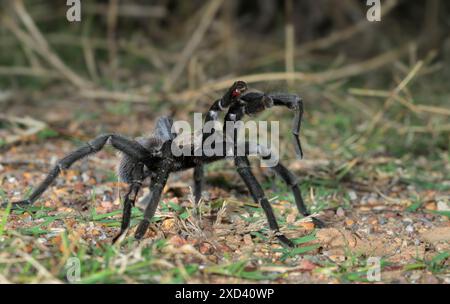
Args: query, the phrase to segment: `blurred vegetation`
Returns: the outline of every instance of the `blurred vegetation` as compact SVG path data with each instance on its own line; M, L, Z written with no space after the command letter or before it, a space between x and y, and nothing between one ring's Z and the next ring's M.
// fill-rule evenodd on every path
M40 100L76 100L86 104L108 101L104 111L117 115L128 115L133 112L145 111L151 119L159 113L179 114L180 106L187 111L203 111L235 78L249 81L253 87L262 90L288 90L298 92L306 100L307 112L305 132L311 146L321 141L320 137L340 138L343 155L350 157L364 153L387 153L399 156L406 152L434 156L448 149L449 116L448 103L449 94L447 81L450 73L449 4L445 1L383 1L381 22L368 22L366 18L367 6L360 1L282 1L272 0L250 1L116 1L82 1L82 22L68 22L66 18L67 5L46 1L22 1L2 1L0 39L0 89L2 93L1 107L6 111L19 103L25 105L23 112L40 106ZM331 146L320 146L324 151L337 149L330 141ZM76 117L92 115L92 111L80 112ZM140 107L135 104L150 104L151 110ZM275 110L271 117L284 115Z

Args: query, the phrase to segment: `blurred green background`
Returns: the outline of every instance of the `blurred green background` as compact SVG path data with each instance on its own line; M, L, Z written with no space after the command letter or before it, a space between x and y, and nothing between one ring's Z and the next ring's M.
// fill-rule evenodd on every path
M445 1L381 1L381 22L369 22L366 17L368 8L364 1L315 1L271 0L249 1L222 0L204 1L81 1L81 22L70 22L65 18L69 7L62 3L35 0L31 1L3 1L1 5L0 52L0 104L2 112L21 117L39 112L40 119L56 126L74 120L95 119L98 125L90 131L88 126L81 128L90 134L107 129L109 114L133 118L134 129L127 121L131 135L147 132L156 115L170 113L181 119L190 111L204 112L208 106L235 79L247 80L252 87L265 91L292 91L302 95L306 104L306 135L309 145L315 145L319 139L320 150L333 150L337 144L350 156L365 153L391 153L398 156L406 151L430 156L448 149L449 114L448 103L448 81L450 61L449 18L449 3ZM274 111L270 117L279 117L279 111ZM72 110L57 112L59 107Z

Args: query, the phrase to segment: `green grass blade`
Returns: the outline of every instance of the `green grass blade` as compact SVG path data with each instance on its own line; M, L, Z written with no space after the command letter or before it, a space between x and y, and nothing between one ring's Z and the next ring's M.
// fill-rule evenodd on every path
M0 237L2 236L5 230L5 228L8 216L9 216L11 208L11 202L9 201L5 210L2 217L0 224Z

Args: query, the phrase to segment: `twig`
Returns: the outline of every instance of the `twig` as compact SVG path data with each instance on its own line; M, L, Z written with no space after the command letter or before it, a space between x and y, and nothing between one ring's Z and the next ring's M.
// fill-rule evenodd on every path
M366 135L367 134L373 131L373 130L381 119L384 113L391 105L395 100L394 96L397 96L408 84L417 74L423 65L423 61L419 61L411 70L406 76L397 86L392 92L390 96L385 100L383 108L376 113L369 125L366 131ZM361 140L365 140L367 137L361 137Z
M325 37L306 43L302 45L297 48L295 53L295 57L301 56L311 52L315 50L326 49L339 42L350 38L369 27L372 23L365 18L362 20L355 24L341 30L334 31L329 35ZM285 50L282 50L266 56L258 58L252 61L249 66L254 67L260 66L262 64L271 64L275 61L282 59L285 54ZM382 8L381 16L384 17L396 7L398 3L398 0L394 0L383 3Z
M403 97L396 94L393 98L415 113L424 112L435 114L450 116L450 110L445 108L433 106L424 105L420 104L413 104ZM371 90L365 89L351 88L348 93L359 96L375 97L388 98L393 94L391 92L382 90Z
M47 42L24 7L22 0L12 1L15 11L27 29L29 33L24 32L10 16L5 16L3 19L3 24L24 44L35 51L51 64L54 68L77 87L87 87L92 85L90 83L82 78L74 72L67 66L63 62L51 49Z
M299 72L291 73L280 72L276 73L268 73L244 75L204 85L204 86L194 90L187 90L179 93L169 94L156 94L152 93L154 98L161 99L166 98L171 100L176 103L187 100L191 100L212 92L219 91L227 88L235 81L239 79L244 80L249 84L267 81L286 80L296 80L305 83L313 83L317 84L363 74L381 67L397 59L407 51L407 45L400 48L387 52L363 62L351 64L344 67L323 72L315 73L303 73ZM129 92L116 92L104 90L87 89L80 92L84 98L97 99L104 99L134 102L139 103L148 103L150 96L141 93Z
M4 91L0 90L0 103L10 100L13 96L13 94L11 90ZM1 71L1 67L0 69Z
M9 76L28 76L44 78L60 78L63 77L59 74L53 71L45 69L40 68L20 67L10 67L0 66L0 75Z
M91 77L94 81L98 81L99 77L97 71L95 60L95 54L92 47L89 37L82 37L82 41L84 58L85 60L88 71Z
M7 160L9 159L4 160L0 159L0 163L1 165L12 166L24 166L33 165L41 167L44 167L49 165L49 163L41 160L31 160L33 159L25 160Z
M218 81L204 86L193 91L188 90L175 95L177 98L185 100L214 91L218 91L228 88L235 80L244 80L249 84L267 81L287 80L291 79L292 80L302 81L304 83L322 83L355 76L366 73L379 68L397 59L407 52L408 44L397 49L392 50L365 61L348 65L344 67L317 73L300 73L302 72L289 73L281 72L243 75L224 80Z
M97 90L93 89L85 89L80 92L80 95L85 98L94 99L102 99L118 101L124 101L138 103L148 103L150 99L149 100L149 95L142 94L138 93L128 92L109 91L100 89Z
M145 45L141 45L137 43L123 39L119 39L117 42L117 45L120 51L126 52L130 54L146 60L155 67L161 70L165 68L164 62L172 60L173 57L167 51L163 52L160 50L149 44ZM49 34L48 37L49 41L53 44L57 44L75 46L82 47L79 38L75 36L64 34ZM108 40L101 38L90 38L90 43L92 48L99 49L108 50Z
M285 65L287 73L294 73L295 71L294 59L295 53L295 33L293 21L293 15L292 13L293 9L293 5L292 0L285 0L285 16L286 20L285 27ZM288 80L288 86L291 87L293 86L293 80Z
M29 263L38 271L39 275L46 279L48 279L53 283L59 283L60 281L55 278L45 267L30 255L28 253L19 250L18 252L17 250L17 254L22 257Z
M4 275L0 274L0 284L12 284Z
M414 126L406 127L400 130L400 133L405 133L409 132L418 133L430 133L449 132L450 130L450 124L443 124L445 125L433 126Z
M166 98L175 102L194 99L207 94L228 88L232 83L238 79L244 80L249 84L267 81L288 80L302 81L304 84L313 83L318 84L367 73L383 66L397 59L406 52L408 46L404 46L398 49L392 50L365 61L357 63L350 64L341 68L331 70L317 73L305 73L297 72L291 73L281 72L243 75L211 83L194 90L187 90L179 93L169 94L156 94L149 91L147 94L134 92L117 92L99 89L86 88L81 91L80 95L85 98L94 99L103 99L123 101L124 100L137 103L149 103L150 92L154 98L159 99Z
M109 67L111 70L112 75L110 76L115 79L117 65L118 61L117 60L117 51L116 34L116 30L118 15L118 10L119 0L109 0L109 3L107 13L107 35L108 45L109 63Z
M129 3L124 3L119 5L118 10L118 15L122 17L135 18L163 18L167 16L167 10L164 6L148 5L141 5ZM100 15L106 14L108 10L108 6L104 4L94 3L86 3L85 10L86 8L86 12L95 14Z
M7 146L23 140L28 137L36 134L45 129L47 125L43 122L34 119L30 117L24 117L24 118L12 116L8 116L4 114L0 114L0 119L11 123L20 124L27 126L28 128L24 130L21 134L15 135L11 135L1 139L3 145Z
M164 89L167 91L171 89L173 85L178 79L185 68L188 62L192 55L198 47L210 25L213 20L216 13L220 7L224 0L213 0L206 4L205 12L202 17L198 26L183 50L177 63L172 70L169 75L164 85Z
M42 68L42 66L38 57L32 50L25 45L22 44L21 47L23 48L25 56L26 56L32 68Z
M395 130L400 134L413 133L435 133L446 132L450 131L450 124L447 124L435 126L430 125L426 126L405 126L397 122L389 120L385 117L382 117L383 125L385 128L389 128ZM385 92L388 94L384 94L385 91L354 89L353 89L349 91L355 95L375 97L386 97L390 96L391 92ZM355 105L358 106L358 110L368 118L373 118L376 114L367 107L364 107L358 103ZM324 95L325 97L337 105L342 106L342 102L343 98L335 98L332 94L325 92ZM449 112L445 108L431 107L435 109L436 114L446 115L445 111ZM415 109L419 112L425 112L421 107L421 105L414 105ZM431 112L430 106L423 106L427 108L426 112ZM394 97L399 98L405 99L399 96Z

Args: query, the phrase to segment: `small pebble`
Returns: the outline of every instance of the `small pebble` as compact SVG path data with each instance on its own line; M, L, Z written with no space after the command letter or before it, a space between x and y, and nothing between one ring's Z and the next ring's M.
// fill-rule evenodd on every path
M354 223L354 221L350 219L347 219L345 222L346 225L348 226L352 226Z
M209 254L211 254L213 251L213 247L211 246L212 245L206 242L204 242L200 245L199 252L204 255Z
M165 232L170 232L175 226L175 219L171 218L172 219L168 219L164 220L161 226L161 230L163 230Z
M217 263L218 259L215 255L209 255L208 257L208 261L209 260L214 263Z
M306 222L301 222L300 221L299 226L307 230L312 230L316 227L315 226L313 222L309 222L310 221Z
M437 206L435 202L430 202L426 204L425 207L426 210L436 210L437 208Z
M410 233L414 232L414 228L413 225L412 226L411 224L407 226L405 230Z
M419 272L414 272L410 277L411 280L415 282L416 281L420 279L421 277L421 273Z
M412 191L411 192L415 190L415 186L413 185L408 185L407 187L408 191Z
M355 191L349 191L348 194L351 201L353 201L357 200L358 196L357 198L357 195Z
M88 183L88 182L90 178L90 177L87 173L83 172L81 176L82 180L84 183Z
M450 208L449 204L443 201L438 201L437 206L437 210L440 211L450 211Z
M406 223L411 223L414 221L410 218L407 218L407 217L402 220L402 221Z
M365 228L360 228L359 231L360 232L364 234L369 235L371 234L371 227L363 227Z
M430 274L426 274L422 279L422 282L426 284L439 284L439 280L434 276Z

